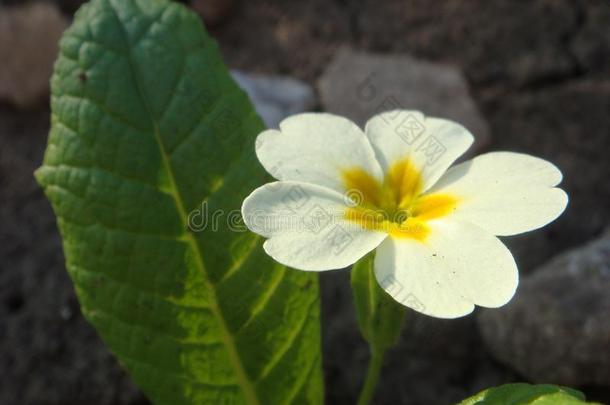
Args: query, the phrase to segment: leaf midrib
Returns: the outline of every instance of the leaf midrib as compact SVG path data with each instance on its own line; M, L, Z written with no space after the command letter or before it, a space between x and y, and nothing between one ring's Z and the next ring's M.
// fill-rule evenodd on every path
M247 376L246 372L238 353L234 340L231 335L218 304L215 290L206 272L200 247L191 232L185 231L185 238L196 257L195 262L205 281L206 286L210 295L210 308L219 325L222 340L227 351L240 386L248 403L255 405L261 405L253 385ZM120 17L111 0L107 0L119 24L124 40L127 45L126 54L129 69L134 79L139 98L143 104L153 126L155 139L162 159L164 169L168 177L170 185L169 192L173 199L184 230L188 229L187 214L178 188L170 161L160 136L159 125L148 102L132 59L131 50L131 43Z

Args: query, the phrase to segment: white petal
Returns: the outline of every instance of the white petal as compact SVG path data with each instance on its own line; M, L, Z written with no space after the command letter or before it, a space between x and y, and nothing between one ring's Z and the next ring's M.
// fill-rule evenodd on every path
M381 181L383 177L382 172L371 145L361 129L348 119L327 113L305 113L289 117L280 123L280 130L267 130L258 136L256 142L256 153L259 160L268 172L278 180L289 180L321 185L343 193L347 191L342 183L341 170L358 167Z
M499 307L508 302L514 294L518 283L518 274L516 265L510 251L494 236L471 224L445 220L430 222L431 232L425 243L410 239L399 239L389 238L380 245L376 252L375 263L375 272L377 280L384 289L399 302L421 313L441 318L454 318L470 314L476 305L487 307Z
M470 147L474 139L471 133L461 125L452 121L424 116L421 112L408 110L393 110L375 116L367 122L365 130L367 136L372 144L382 168L386 173L393 163L409 157L421 172L425 190L431 187L453 162Z
M297 182L288 181L271 183L258 188L245 199L241 210L247 227L254 232L269 238L264 244L265 251L277 261L288 266L303 270L317 271L343 268L352 264L379 245L387 237L385 233L369 231L352 222L345 221L343 217L345 209L344 198L340 193L321 186Z
M481 155L469 161L459 164L447 171L430 192L450 193L458 197L459 201L453 214L457 219L470 221L495 235L505 236L517 234L540 228L557 218L567 206L568 198L563 190L553 187L561 181L562 175L558 168L546 160L524 154L508 152L494 152Z

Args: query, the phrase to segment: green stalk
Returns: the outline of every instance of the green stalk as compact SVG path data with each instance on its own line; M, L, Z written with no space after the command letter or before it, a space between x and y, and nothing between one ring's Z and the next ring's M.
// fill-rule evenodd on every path
M377 350L371 347L371 356L368 368L363 387L358 400L358 405L367 405L371 403L381 371L383 363L384 354L384 350Z
M403 323L406 308L397 302L379 286L374 273L374 252L364 257L352 267L351 283L355 306L360 330L364 338L369 344L371 356L363 387L358 401L359 405L369 404L372 400L382 367L384 354L387 349L394 345L399 338Z

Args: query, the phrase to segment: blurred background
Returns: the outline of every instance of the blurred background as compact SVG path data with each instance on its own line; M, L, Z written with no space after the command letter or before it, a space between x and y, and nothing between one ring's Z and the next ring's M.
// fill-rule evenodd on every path
M473 151L508 150L533 154L554 162L564 173L563 187L571 197L568 209L559 220L537 232L505 239L520 266L522 282L514 300L501 310L476 310L474 315L455 320L440 320L410 313L400 343L388 355L375 404L450 404L489 386L515 381L555 383L578 387L591 398L610 404L610 140L610 0L435 0L331 0L292 1L268 0L194 0L186 3L201 16L237 80L250 94L269 126L286 115L306 109L341 113L362 124L371 115L390 108L418 108L431 115L453 118L468 127L478 139ZM51 209L31 173L40 165L49 127L48 83L59 37L82 1L0 1L0 404L148 404L82 316L64 265L60 240ZM359 335L352 306L348 271L322 274L324 368L328 404L354 404L368 360L368 348Z

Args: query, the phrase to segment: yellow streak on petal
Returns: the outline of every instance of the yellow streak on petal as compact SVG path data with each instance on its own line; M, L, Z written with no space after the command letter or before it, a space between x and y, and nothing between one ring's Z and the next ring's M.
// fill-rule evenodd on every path
M413 217L423 221L437 218L445 216L454 210L458 202L457 197L447 194L436 193L422 196L415 201L413 205L412 212Z
M394 227L390 228L389 234L391 237L396 238L415 239L421 242L424 242L430 234L430 228L425 222L413 217L409 217L409 218L400 224L393 223Z
M345 170L342 171L342 178L345 188L348 192L356 189L361 195L364 201L356 201L359 203L364 203L368 205L372 205L378 207L381 203L380 198L382 195L382 187L378 180L361 168L356 167Z
M421 192L423 188L423 183L420 172L413 162L408 158L395 162L389 169L384 180L384 185L391 194L396 204L400 207L410 204L408 203Z

